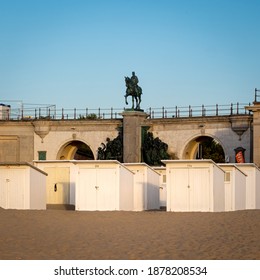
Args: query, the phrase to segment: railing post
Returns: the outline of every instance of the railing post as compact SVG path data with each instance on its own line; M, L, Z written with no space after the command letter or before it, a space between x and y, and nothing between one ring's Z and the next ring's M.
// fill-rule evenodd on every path
M203 104L202 107L202 116L205 116L205 108Z
M164 107L162 107L162 118L164 118Z
M239 113L239 103L237 101L237 116Z
M233 103L231 103L230 114L231 115L233 115Z
M192 117L192 112L191 105L189 105L189 117Z
M76 119L76 108L74 108L74 119Z
M98 108L98 117L101 118L100 112L100 108Z
M216 116L218 116L218 104L216 104Z
M62 119L64 119L64 108L62 108Z
M111 106L111 119L113 119L113 108Z
M86 119L88 115L88 108L86 108Z
M250 110L248 110L248 114L250 115ZM251 103L249 101L249 106L251 106ZM246 111L247 111L245 107L245 113L246 115Z
M178 110L176 105L175 110L175 116L177 119L178 115Z

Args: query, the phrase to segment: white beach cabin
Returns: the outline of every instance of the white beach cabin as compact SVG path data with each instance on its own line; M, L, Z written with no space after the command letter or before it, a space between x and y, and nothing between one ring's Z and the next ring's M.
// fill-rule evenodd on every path
M225 172L225 211L227 211L244 210L246 206L246 174L241 170L234 164L229 163L227 164L218 164Z
M133 202L133 179L134 174L122 164L115 160L91 160L87 161L77 161L78 173L76 185L76 199L75 210L102 211L108 211L121 210L132 211L134 207Z
M166 167L162 166L157 166L152 168L161 175L160 178L159 192L160 204L160 208L166 208L167 195L166 178Z
M46 190L45 192L46 178L47 174L41 170L26 162L16 162L8 163L2 162L0 165L0 207L7 209L33 209L42 210L46 209Z
M210 212L225 211L224 175L224 171L216 164L211 160L163 160L162 162L166 164L167 204L167 211L181 211L192 212L197 211Z
M133 178L134 174L119 162L114 160L55 160L53 161L34 161L34 164L39 168L48 173L48 177L46 186L47 198L47 204L50 205L61 204L69 206L71 205L75 206L75 210L89 210L93 211L98 210L133 210Z
M34 161L34 165L48 174L45 187L46 191L46 199L47 205L75 205L75 186L77 178L77 170L76 161L62 160L53 160L47 161L44 160L40 161Z
M242 164L237 164L237 167L241 170L247 175L246 180L246 209L260 209L260 169L253 163L240 163Z
M125 163L124 166L125 166L134 173L134 211L153 210L160 209L159 187L160 183L160 174L148 165L145 163Z

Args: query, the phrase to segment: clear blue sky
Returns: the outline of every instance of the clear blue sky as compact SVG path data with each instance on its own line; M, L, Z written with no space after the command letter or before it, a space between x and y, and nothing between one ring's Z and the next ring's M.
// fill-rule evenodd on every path
M141 108L145 109L152 107L173 107L177 106L227 104L234 102L248 103L254 100L254 88L260 88L260 0L97 0L0 0L0 100L21 100L25 103L54 104L59 108L123 108L125 105L123 96L125 92L124 76L131 76L131 72L135 71L143 91Z

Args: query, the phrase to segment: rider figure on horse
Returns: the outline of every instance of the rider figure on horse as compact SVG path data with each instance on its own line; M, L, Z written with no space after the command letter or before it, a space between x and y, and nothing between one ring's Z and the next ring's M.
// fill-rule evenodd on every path
M140 109L140 105L141 99L142 89L138 84L139 81L137 76L136 76L134 71L132 72L132 76L131 78L127 77L125 77L126 86L127 88L126 90L125 101L128 106L127 98L128 96L132 96L132 109L138 110ZM136 102L136 107L134 107L134 99Z
M139 81L137 76L136 76L134 71L133 70L131 79L132 85L133 87L136 92L138 91L137 85Z

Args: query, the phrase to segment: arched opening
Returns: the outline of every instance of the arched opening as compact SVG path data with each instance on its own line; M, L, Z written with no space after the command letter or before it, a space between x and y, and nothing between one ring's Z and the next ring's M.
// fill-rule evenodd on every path
M92 151L88 145L80 141L73 141L66 143L60 150L57 157L58 160L94 160L94 156Z
M212 159L214 162L219 163L224 163L225 161L225 155L224 150L220 143L215 139L209 136L200 136L196 138L192 140L191 140L185 148L184 153L184 158L187 159Z

